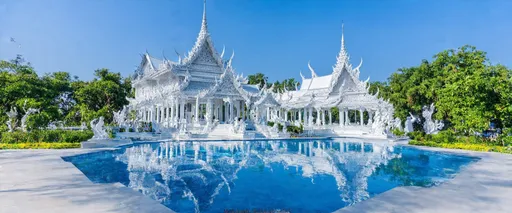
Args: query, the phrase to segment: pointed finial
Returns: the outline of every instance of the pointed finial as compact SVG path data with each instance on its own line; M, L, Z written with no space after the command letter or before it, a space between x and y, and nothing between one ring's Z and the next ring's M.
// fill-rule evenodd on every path
M344 34L344 23L342 20L342 39L341 37L342 48L345 49Z
M203 25L207 26L206 25L206 0L204 0L203 9Z

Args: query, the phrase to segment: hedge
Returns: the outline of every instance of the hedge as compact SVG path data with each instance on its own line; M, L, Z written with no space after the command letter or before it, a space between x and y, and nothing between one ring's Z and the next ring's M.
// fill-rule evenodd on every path
M64 130L36 130L29 132L4 132L1 136L0 143L10 144L17 143L31 143L40 142L53 143L57 142L64 143L62 142L71 143L77 143L88 140L93 137L93 132L89 130L80 131Z
M56 142L49 143L45 142L31 142L27 143L0 143L0 150L3 149L59 149L76 148L80 148L80 143L76 143Z

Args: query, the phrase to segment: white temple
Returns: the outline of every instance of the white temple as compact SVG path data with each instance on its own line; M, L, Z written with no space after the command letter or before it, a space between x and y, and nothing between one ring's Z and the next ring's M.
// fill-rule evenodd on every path
M325 76L318 76L310 65L311 78L305 78L301 72L302 86L295 91L283 91L283 93L274 93L271 88L260 90L257 85L248 85L246 78L236 74L232 64L234 54L227 60L223 59L224 49L220 55L215 48L208 30L205 6L203 13L201 28L192 50L183 58L179 57L178 62L165 59L156 59L147 53L143 54L141 63L134 75L133 84L135 91L135 98L130 100L130 108L136 111L140 121L151 122L163 128L178 128L182 132L189 132L206 135L220 129L240 129L223 127L227 125L239 125L246 122L266 137L283 137L276 133L277 129L266 126L267 120L289 125L302 125L311 132L316 134L353 135L370 135L385 137L385 130L393 117L393 106L387 102L368 92L368 80L363 82L359 80L359 71L361 64L353 70L345 47L343 34L341 41L341 49L332 73ZM339 124L333 124L332 108L339 108Z

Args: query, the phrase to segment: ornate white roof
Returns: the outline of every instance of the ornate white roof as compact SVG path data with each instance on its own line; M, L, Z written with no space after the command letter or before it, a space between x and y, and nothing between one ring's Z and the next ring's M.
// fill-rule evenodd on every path
M306 78L300 73L302 80L301 88L299 90L286 92L280 95L278 99L282 107L290 109L297 108L310 108L308 107L318 108L345 107L353 109L357 108L376 109L380 106L389 106L390 104L374 95L369 94L369 78L365 81L360 81L359 78L360 69L362 61L354 70L349 62L350 58L346 50L344 36L342 31L341 47L335 66L333 66L333 71L330 75L318 76L308 61L308 67L311 72L311 78Z
M135 73L133 83L135 90L156 90L154 84L160 85L159 88L164 90L161 94L177 96L194 97L207 95L212 97L227 96L244 99L250 101L255 96L259 95L259 89L245 84L247 80L240 76L236 76L231 65L233 56L227 61L223 61L224 49L220 55L216 51L212 40L208 30L206 15L206 4L205 4L200 31L194 45L187 55L182 60L180 55L179 62L175 62L165 59L161 60L150 56L148 53L143 54L141 63ZM154 99L158 97L150 91L145 93L143 99Z

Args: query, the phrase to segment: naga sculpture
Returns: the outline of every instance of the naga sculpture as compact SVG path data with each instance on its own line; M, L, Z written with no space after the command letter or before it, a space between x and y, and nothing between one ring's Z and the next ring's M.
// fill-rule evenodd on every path
M114 120L119 126L121 128L125 126L126 126L127 111L127 107L125 105L121 110L113 113Z
M8 119L6 123L8 127L8 132L12 132L16 129L17 121L16 119L18 114L16 107L11 107L11 110L8 112L6 112Z
M406 121L405 122L405 127L404 132L407 133L412 132L414 131L413 124L413 123L418 122L420 121L418 117L415 116L410 113L409 112L410 116L408 116Z
M102 117L98 117L100 118L94 119L90 122L91 128L94 134L95 135L91 138L94 140L98 140L107 139L109 138L109 136L104 127L104 118Z
M435 107L433 103L429 106L431 107L425 106L424 105L423 110L422 114L425 119L425 121L423 125L423 128L426 134L436 134L444 127L444 123L441 121L432 119L432 114L434 113L435 109Z
M26 122L28 118L31 114L39 113L39 109L29 108L29 109L24 111L26 112L25 115L22 117L21 122L21 128L23 132L27 132L27 126Z

